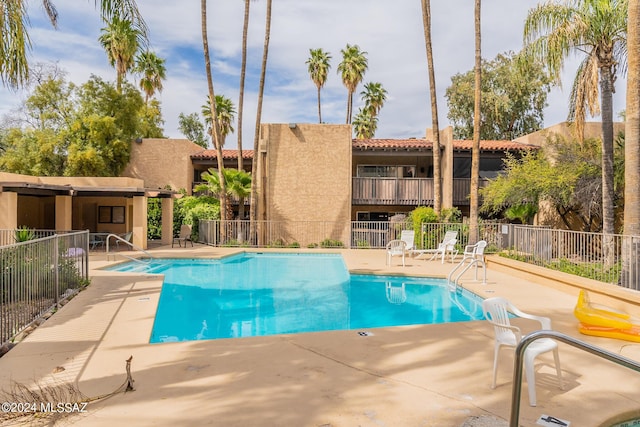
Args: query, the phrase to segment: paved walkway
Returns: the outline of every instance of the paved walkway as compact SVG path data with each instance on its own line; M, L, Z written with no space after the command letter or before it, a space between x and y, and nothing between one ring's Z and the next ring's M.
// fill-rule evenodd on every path
M493 331L485 321L370 329L370 336L361 336L354 330L262 337L158 344L148 344L163 277L95 270L106 264L105 253L91 256L92 284L0 360L0 388L7 389L11 381L47 384L73 383L87 396L99 396L118 388L125 379L125 360L132 356L132 372L136 390L87 404L87 412L67 418L69 424L81 426L277 426L315 426L332 427L373 426L505 426L509 420L512 385L513 354L505 350L501 355L497 389L490 389L493 349ZM640 374L560 343L560 354L566 389L558 387L550 355L543 355L537 362L537 407L529 407L527 391L523 388L520 421L522 426L534 426L543 414L570 421L572 427L595 427L624 413L640 417ZM640 344L579 335L572 312L577 297L577 288L547 286L493 269L490 263L487 285L475 283L468 272L462 284L483 297L502 295L524 310L550 316L557 330L640 362ZM385 267L385 251L373 250L341 251L350 271L446 277L453 264L409 258L406 266ZM159 256L205 257L227 255L235 250L197 246L193 248L161 248L153 251ZM527 333L533 325L521 319L515 320Z

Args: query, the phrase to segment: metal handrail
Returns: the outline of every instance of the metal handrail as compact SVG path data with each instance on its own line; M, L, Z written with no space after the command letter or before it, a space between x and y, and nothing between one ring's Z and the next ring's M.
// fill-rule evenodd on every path
M640 372L640 363L579 340L567 335L551 330L540 330L532 333L523 337L515 350L514 373L512 394L510 427L518 427L519 423L520 400L523 371L523 360L525 351L528 346L535 341L542 338L552 338L613 362L631 369Z
M109 244L111 237L115 238L115 239L123 242L130 246L131 246L132 249L142 252L150 258L154 258L151 254L142 248L141 248L126 240L120 236L116 234L109 234L106 238L106 253L108 258L109 252Z

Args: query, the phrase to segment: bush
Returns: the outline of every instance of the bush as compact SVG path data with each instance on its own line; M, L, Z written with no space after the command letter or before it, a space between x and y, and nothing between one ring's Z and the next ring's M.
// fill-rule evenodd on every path
M336 240L327 238L323 240L319 245L323 248L339 248L344 247L344 243L339 240Z

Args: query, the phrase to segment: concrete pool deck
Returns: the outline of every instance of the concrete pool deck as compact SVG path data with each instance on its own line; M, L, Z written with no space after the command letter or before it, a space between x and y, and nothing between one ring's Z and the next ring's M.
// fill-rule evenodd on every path
M359 335L357 330L261 337L155 344L148 343L162 282L162 276L110 272L97 269L110 263L104 253L90 256L91 284L0 359L0 389L9 389L11 382L51 384L74 383L89 398L111 392L125 381L125 360L133 356L131 368L135 390L88 403L85 412L65 418L62 424L84 426L310 426L335 427L370 426L504 426L509 423L512 387L513 352L503 350L500 357L497 389L490 389L493 354L493 330L486 321L367 329L368 336ZM562 343L559 344L565 390L559 389L550 353L537 358L536 372L537 407L529 407L526 386L522 390L520 425L533 427L542 414L569 421L572 427L595 427L624 413L640 417L640 374ZM463 286L483 297L505 296L522 310L551 317L555 330L640 362L640 343L585 336L577 333L577 322L572 313L579 289L566 286L548 286L505 271L489 263L487 284L475 283L471 271L462 278ZM391 267L385 266L386 253L381 250L340 250L350 271L446 277L455 264L408 258L404 268L395 257ZM215 248L197 245L193 249L162 247L151 252L157 257L196 257L220 256L240 252L236 249ZM534 325L518 318L514 321L528 333ZM626 308L640 316L640 305L630 305Z

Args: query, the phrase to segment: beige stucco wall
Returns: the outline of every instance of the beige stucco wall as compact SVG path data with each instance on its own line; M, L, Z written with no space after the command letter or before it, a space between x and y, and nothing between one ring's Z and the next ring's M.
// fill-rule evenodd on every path
M557 124L533 133L525 135L514 140L514 141L518 142L531 144L539 146L543 145L547 137L552 134L556 134L568 139L574 137L575 133L575 126L567 122L562 122ZM584 126L584 134L585 138L601 138L602 133L601 122L586 122ZM625 130L623 122L614 122L614 137L619 133Z
M261 128L261 149L265 152L263 170L260 189L266 197L260 197L266 202L262 209L264 219L275 221L324 221L339 224L325 231L325 238L338 239L349 246L349 227L351 204L352 140L350 125L306 124L298 124L293 129L287 124L264 124ZM317 242L310 241L299 227L295 229L293 224L282 237L286 244L296 241L302 246Z
M122 176L144 179L146 188L164 188L169 185L173 190L185 189L190 195L193 182L193 168L190 156L204 150L202 147L186 139L144 139L139 143L135 142L131 144L131 154L129 163L123 172Z

